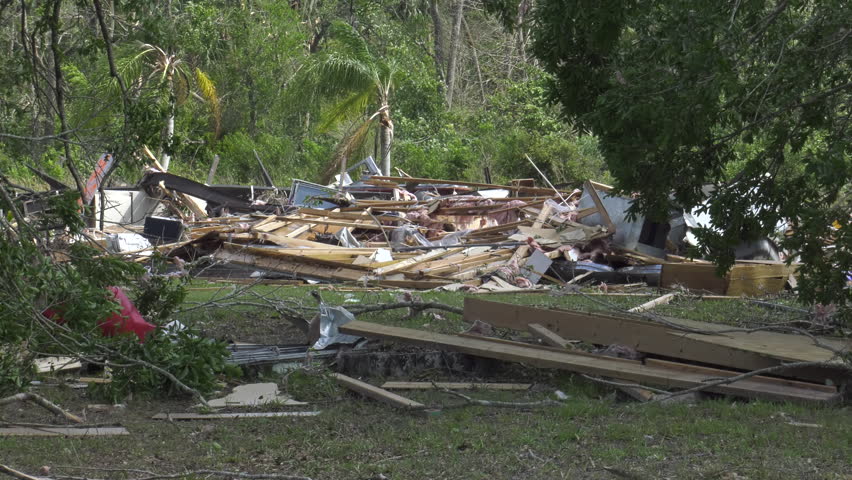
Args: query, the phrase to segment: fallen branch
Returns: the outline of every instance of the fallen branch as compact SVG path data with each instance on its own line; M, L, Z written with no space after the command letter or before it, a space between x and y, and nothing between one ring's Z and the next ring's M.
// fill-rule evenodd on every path
M663 394L655 398L649 403L658 402L671 398L696 392L703 391L716 386L729 384L755 376L777 372L789 369L812 367L837 367L838 363L833 363L829 360L816 362L812 361L795 362L768 367L725 378L717 379L708 379L707 383L683 390Z
M42 478L36 477L31 476L24 473L11 468L5 465L0 465L0 472L12 477L24 480L43 480Z
M670 394L671 392L667 390L658 389L644 385L633 383L618 382L604 379L584 374L581 374L582 377L591 381L610 386L621 388L639 388L663 395Z
M564 403L558 401L547 399L534 402L511 402L484 400L471 398L471 397L449 389L440 389L444 392L455 396L464 399L468 404L489 407L514 408L528 408L548 406L564 406Z
M23 392L1 399L0 400L0 405L3 405L15 402L29 402L42 407L75 423L81 424L84 421L79 417L65 410L41 396L37 394L29 392Z
M410 308L416 311L420 311L432 309L442 310L458 314L463 314L463 308L457 307L436 302L397 302L395 303L378 304L372 305L346 306L347 310L356 315L369 312L382 311L396 309Z

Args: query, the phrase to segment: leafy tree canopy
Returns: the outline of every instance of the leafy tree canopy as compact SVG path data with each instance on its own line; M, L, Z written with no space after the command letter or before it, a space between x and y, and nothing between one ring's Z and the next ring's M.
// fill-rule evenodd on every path
M852 292L845 288L845 273L852 269L850 212L842 193L852 177L849 127L852 69L850 65L852 4L845 1L742 0L726 2L587 0L539 0L525 17L532 39L532 52L553 77L549 89L552 99L562 104L565 114L598 135L610 170L622 192L640 193L635 210L660 217L673 208L703 206L717 228L701 232L702 250L726 268L734 261L733 249L740 241L771 233L780 222L786 221L793 233L784 237L781 244L803 260L801 292L806 301L849 302ZM520 15L516 2L498 0L486 3L511 27Z

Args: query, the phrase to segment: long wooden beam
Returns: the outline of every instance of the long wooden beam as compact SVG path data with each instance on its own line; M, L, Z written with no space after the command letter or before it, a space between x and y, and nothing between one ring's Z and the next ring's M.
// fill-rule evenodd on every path
M608 357L561 352L518 345L496 343L474 338L454 336L424 331L357 321L353 321L341 326L340 331L347 334L395 340L495 359L524 363L540 367L562 369L574 372L611 377L670 388L688 388L703 385L708 378L707 372L681 371L661 365L647 365L637 362ZM723 385L709 387L707 391L737 396L777 401L820 402L831 402L837 400L839 394L804 387L800 385L781 385L750 378ZM714 370L718 377L725 370Z
M479 319L497 327L526 331L530 323L537 323L565 338L603 345L623 344L642 352L733 368L752 370L778 365L783 361L829 361L833 355L829 350L818 347L808 337L763 331L749 333L701 334L689 333L636 317L616 316L568 310L545 309L485 300L468 296L465 300L465 320L471 322ZM723 330L726 326L682 319L666 318L671 322L689 329L706 331ZM838 373L820 369L812 371L789 371L788 375L820 382ZM848 343L824 339L837 349L850 348Z

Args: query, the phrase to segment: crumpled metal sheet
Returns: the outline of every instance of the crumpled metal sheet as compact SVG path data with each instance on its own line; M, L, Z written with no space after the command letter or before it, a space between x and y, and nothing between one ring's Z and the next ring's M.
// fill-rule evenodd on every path
M352 344L360 340L361 337L339 333L339 326L355 320L354 315L344 308L339 306L335 307L329 306L322 301L319 306L320 322L320 337L315 343L312 348L316 350L322 350L327 347L334 344Z

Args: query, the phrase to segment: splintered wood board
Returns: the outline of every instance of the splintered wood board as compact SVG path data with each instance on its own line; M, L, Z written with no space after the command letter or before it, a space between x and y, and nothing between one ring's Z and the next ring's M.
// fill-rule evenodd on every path
M382 325L359 321L353 321L339 327L342 333L375 338L383 338L489 358L525 363L539 367L563 369L574 372L622 379L667 388L689 388L703 385L708 378L708 372L683 371L662 365L648 365L623 359L568 352L562 352L526 346L496 343L481 339L454 336L412 329ZM781 385L753 377L728 384L708 387L708 391L730 395L776 401L787 401L827 403L836 401L840 395L800 385ZM711 369L716 377L730 376L737 373L723 370Z
M394 381L387 381L380 387L390 390L432 390L436 389L465 390L485 390L508 391L518 391L529 390L533 384L507 383L481 383L459 382L416 382Z

